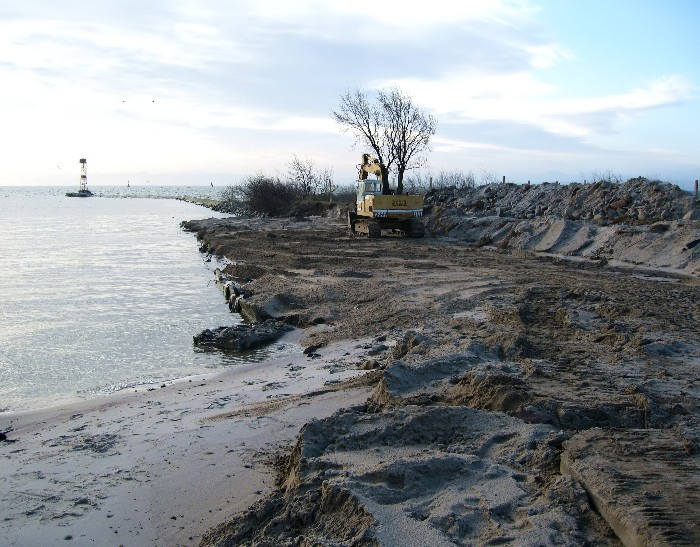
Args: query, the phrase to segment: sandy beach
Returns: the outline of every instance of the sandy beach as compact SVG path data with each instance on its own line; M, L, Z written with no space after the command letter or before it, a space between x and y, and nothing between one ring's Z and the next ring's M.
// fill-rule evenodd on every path
M271 361L239 367L220 373L121 393L58 408L0 416L0 427L14 443L0 443L2 462L0 513L2 545L195 545L203 533L237 510L242 510L271 490L274 484L273 457L276 451L291 445L303 423L364 402L371 389L363 380L348 384L345 380L358 375L356 352L366 351L344 343L325 349L323 358L310 358L300 351Z
M479 217L436 206L422 240L387 235L372 240L351 235L339 218L273 219L213 219L186 223L185 228L197 234L202 252L229 259L221 274L246 289L240 308L250 320L276 319L295 327L283 340L297 342L299 351L266 362L60 408L20 414L0 414L0 428L12 442L0 442L2 538L8 545L453 545L490 544L543 545L692 545L700 542L700 442L697 370L700 365L700 244L700 225L693 218L659 221L631 228L564 218L507 219L481 211Z

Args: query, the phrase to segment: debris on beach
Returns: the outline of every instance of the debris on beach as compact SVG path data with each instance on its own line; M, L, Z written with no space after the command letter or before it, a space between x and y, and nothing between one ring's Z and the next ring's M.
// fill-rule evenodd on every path
M289 325L275 320L267 320L260 323L243 323L228 327L219 327L215 329L206 329L193 337L193 343L196 347L205 348L216 348L222 350L234 350L239 351L255 349L275 341L294 328Z

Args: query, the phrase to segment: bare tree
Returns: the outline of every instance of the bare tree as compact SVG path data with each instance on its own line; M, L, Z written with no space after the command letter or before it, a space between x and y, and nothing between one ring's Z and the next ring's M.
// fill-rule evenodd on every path
M329 204L332 200L332 194L335 187L333 180L333 170L330 168L325 168L318 171L316 175L319 185L318 187L319 193L327 192L328 194Z
M382 177L382 193L390 194L388 173L393 161L389 132L387 127L383 109L376 105L370 104L364 92L358 89L352 93L348 90L340 98L340 105L338 111L333 111L331 115L343 130L354 135L355 139L355 145L370 146L379 161Z
M429 150L429 140L435 133L437 121L434 117L414 104L412 98L395 87L388 91L380 91L378 98L388 136L389 156L396 165L397 177L397 193L403 193L403 182L405 170L422 167L428 161L422 154Z
M423 153L429 150L429 140L434 135L437 122L434 117L418 107L409 96L397 88L379 91L377 104L371 104L362 90L346 93L341 96L339 109L331 114L344 130L353 134L355 138L355 145L360 144L371 148L379 161L382 177L384 194L390 193L388 178L389 171L395 166L397 174L397 193L403 193L403 182L405 171L425 164Z
M287 183L294 187L303 197L307 197L317 192L321 183L315 171L314 161L311 158L301 159L295 154L292 160L287 164L288 172L286 178Z

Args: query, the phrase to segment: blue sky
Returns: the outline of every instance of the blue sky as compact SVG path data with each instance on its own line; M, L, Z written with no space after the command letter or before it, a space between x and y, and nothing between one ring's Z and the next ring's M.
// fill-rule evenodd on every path
M700 3L695 0L558 0L384 1L259 0L139 1L10 0L0 4L0 184L77 184L80 157L87 157L89 184L231 184L258 172L283 175L293 155L312 159L319 168L331 168L338 183L352 183L362 149L330 119L342 93L359 88L371 96L379 89L398 86L439 120L424 174L456 170L522 182L589 180L594 174L611 173L626 178L640 175L680 183L687 189L700 174L700 44L695 26L700 19Z

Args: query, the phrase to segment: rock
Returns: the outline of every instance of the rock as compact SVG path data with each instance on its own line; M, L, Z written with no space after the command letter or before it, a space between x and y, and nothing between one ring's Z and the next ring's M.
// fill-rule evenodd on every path
M249 302L241 296L236 299L236 304L237 310L245 320L255 323L268 320L270 316L267 312L256 305Z
M683 217L684 220L700 220L700 209L696 208L693 209L685 213Z
M273 320L267 320L261 323L245 323L228 327L221 327L212 330L208 329L193 337L193 344L197 347L239 351L253 349L271 343L293 328L289 325Z
M316 344L309 346L304 349L303 352L306 355L310 355L316 353L316 351L325 345L326 344Z
M627 206L628 205L628 201L626 198L622 198L609 204L610 208L615 210L620 209Z
M375 345L368 351L368 355L373 355L371 356L377 355L384 352L388 350L388 346L384 345L386 344L379 344Z
M239 313L241 310L241 303L240 303L243 298L242 296L231 295L228 301L228 306L230 311L233 312Z
M238 283L232 280L230 280L225 283L223 288L224 296L228 301L233 297L244 296L248 296L248 295L244 288Z

